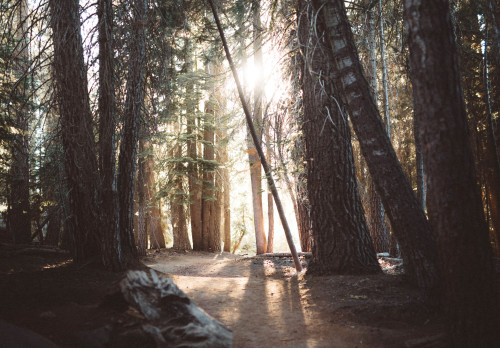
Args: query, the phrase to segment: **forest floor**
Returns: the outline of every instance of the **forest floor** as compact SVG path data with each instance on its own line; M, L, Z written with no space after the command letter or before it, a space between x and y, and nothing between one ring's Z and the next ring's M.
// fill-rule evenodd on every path
M424 304L420 293L406 285L391 260L380 262L386 270L383 274L366 276L329 276L321 277L296 274L290 257L246 257L227 253L181 252L163 250L149 253L143 260L144 265L166 274L192 299L208 313L233 330L235 347L439 347L444 327L442 318ZM67 254L54 249L16 246L0 244L0 320L31 330L64 347L87 346L98 346L103 327L126 327L134 323L133 316L110 305L108 295L116 291L123 273L112 273L85 267L75 267ZM301 262L306 268L307 260L302 257ZM0 338L4 329L0 324Z

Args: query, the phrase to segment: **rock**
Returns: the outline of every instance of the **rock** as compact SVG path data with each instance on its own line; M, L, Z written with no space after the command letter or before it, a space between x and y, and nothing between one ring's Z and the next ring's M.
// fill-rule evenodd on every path
M142 331L155 341L157 347L232 347L233 334L231 330L199 308L191 299L176 286L172 279L150 270L150 272L140 271L129 271L120 284L121 292L126 301L143 315L146 323L142 324ZM137 333L133 333L134 338L141 335Z
M32 331L25 328L19 327L1 320L0 321L0 347L19 348L23 348L27 347L34 348L58 348L54 343Z

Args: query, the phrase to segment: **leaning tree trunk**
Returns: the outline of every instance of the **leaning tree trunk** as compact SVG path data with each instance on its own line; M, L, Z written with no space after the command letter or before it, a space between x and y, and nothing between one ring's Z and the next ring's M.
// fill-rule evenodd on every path
M87 73L84 61L80 23L79 4L77 0L58 1L52 0L49 2L51 13L51 26L53 31L54 53L54 70L61 121L61 133L64 152L64 164L69 194L69 214L67 225L71 231L72 243L72 252L75 262L83 263L99 255L100 244L99 227L100 212L98 198L98 184L99 180L90 106L87 85Z
M349 125L347 118L334 97L337 93L331 82L331 56L329 51L316 36L322 37L322 33L313 28L313 11L311 6L306 7L304 1L298 1L299 10L298 25L299 41L305 64L302 75L302 89L304 114L303 127L306 150L308 195L310 204L314 243L312 249L313 257L309 264L308 273L319 274L353 274L381 272L367 226L357 186Z
M127 93L125 103L123 131L122 139L120 147L118 181L119 200L120 206L119 223L119 227L122 251L125 262L134 262L137 256L137 250L135 244L133 231L134 193L134 179L136 168L138 137L140 125L140 114L143 103L143 81L145 58L145 45L146 37L145 33L147 4L146 0L134 0L132 5L133 19L132 32L129 49L129 62L127 82Z
M334 73L336 82L348 108L354 130L358 138L362 152L387 212L394 232L400 244L402 255L405 261L406 276L410 282L424 288L433 289L437 286L438 273L436 261L436 247L430 226L421 208L403 171L388 137L378 111L376 104L371 96L369 86L364 76L343 1L339 0L313 0L316 10L321 9L317 20L326 30L329 46L333 53Z
M451 337L453 347L493 347L500 341L498 295L495 287L491 255L488 238L488 228L485 222L479 187L477 183L473 156L467 124L467 116L463 96L456 52L456 47L448 1L442 0L406 0L404 4L405 23L409 37L411 76L416 104L425 106L425 111L416 115L420 120L420 134L423 144L423 154L428 192L428 213L437 237L443 288L443 305L451 320Z

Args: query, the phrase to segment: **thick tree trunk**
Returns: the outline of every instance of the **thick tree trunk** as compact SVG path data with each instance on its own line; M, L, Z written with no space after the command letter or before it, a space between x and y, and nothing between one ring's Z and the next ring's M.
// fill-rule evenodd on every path
M28 38L26 38L28 25L27 20L27 4L26 0L22 0L18 2L16 10L17 23L17 27L15 31L15 38L19 43L16 47L13 53L13 68L15 76L20 79L16 83L16 88L11 92L14 97L9 108L14 113L14 124L17 130L15 134L11 153L12 155L11 166L9 173L9 181L10 187L8 199L9 206L7 218L8 220L8 227L14 243L25 244L31 242L31 225L30 208L29 185L29 146L28 131L29 123L28 80L25 74L29 66Z
M217 246L215 241L217 238L216 234L218 229L219 234L218 238L220 241L220 230L216 226L217 219L216 212L216 207L215 174L216 170L213 163L215 160L215 143L214 125L215 103L215 97L212 95L206 105L204 128L204 143L203 157L205 162L203 170L202 205L202 224L203 250L210 251L217 251L212 248Z
M69 195L69 214L67 225L70 230L72 242L72 253L76 263L84 263L99 255L101 239L99 235L99 216L100 212L98 198L98 169L92 125L92 121L87 86L87 73L84 62L80 23L79 4L77 0L60 1L53 0L49 2L51 13L51 26L53 31L54 53L54 70L61 121L61 133L64 152L64 164Z
M113 51L113 38L112 34L113 22L113 13L112 0L98 0L99 65L99 98L98 102L99 110L99 165L101 184L102 219L101 223L102 231L101 240L103 264L107 269L118 270L122 268L119 260L120 250L118 223L118 210L117 193L114 187L116 181L115 164L115 126L114 66Z
M336 92L331 81L332 74L330 65L331 57L329 51L315 35L322 37L321 31L316 31L312 26L314 16L311 6L307 12L304 1L299 1L298 8L304 10L299 12L298 27L300 44L305 64L302 76L302 86L304 115L303 126L306 151L308 196L311 207L311 217L313 228L314 244L312 248L313 257L309 264L308 273L319 274L355 274L381 272L369 233L357 187L349 126L347 118L335 101Z
M266 253L267 245L264 227L264 221L262 197L262 176L261 163L256 149L251 137L248 133L247 140L249 161L250 169L251 183L255 236L256 240L257 254ZM262 69L262 31L260 15L260 0L258 0L252 3L253 29L254 64L257 70ZM262 111L263 83L262 78L257 75L254 87L254 102L253 119L260 142L262 138L262 121L263 115Z
M137 256L137 251L134 239L133 228L133 219L134 178L136 170L137 150L141 108L144 102L143 91L143 76L145 60L145 43L146 37L145 33L147 5L146 0L134 0L132 5L133 17L133 22L131 40L129 48L129 56L127 84L127 95L126 95L123 126L123 134L120 147L118 181L119 203L120 203L119 224L120 237L122 252L125 262L134 262Z
M428 213L437 236L442 276L444 307L451 320L453 347L492 347L500 341L498 297L495 286L488 232L476 178L473 154L471 147L457 58L455 41L448 1L440 0L406 0L404 4L405 23L409 37L411 76L416 104L425 105L425 111L416 115L420 121L420 134L423 144L423 154L428 192Z
M399 242L405 263L406 276L410 282L423 288L434 289L437 283L438 275L436 260L436 248L429 224L415 197L393 149L375 103L371 96L369 86L364 76L355 45L352 32L347 18L343 0L313 0L316 10L321 9L317 21L326 28L328 43L333 52L334 72L336 82L348 108L352 123L360 144L361 150L366 161L370 172L391 221L393 230Z

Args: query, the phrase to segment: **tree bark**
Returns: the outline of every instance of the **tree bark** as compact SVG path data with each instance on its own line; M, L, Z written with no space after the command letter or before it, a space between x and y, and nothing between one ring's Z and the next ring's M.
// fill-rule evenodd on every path
M155 183L155 174L154 170L155 166L154 161L154 157L152 153L153 147L150 140L144 140L144 149L148 154L144 157L145 167L144 177L146 186L145 189L147 205L146 225L150 243L150 248L155 249L166 248L165 239L161 222L161 210L158 202L155 201L155 195L154 191Z
M273 197L270 188L268 188L267 200L268 218L268 235L266 253L273 253L274 243L274 216ZM266 140L268 148L266 154L268 162L272 165L271 162L271 153L269 149L271 145L269 133L269 128L266 131Z
M381 272L368 230L357 186L349 125L347 118L334 96L339 93L333 88L330 51L318 37L323 37L321 31L315 31L313 27L313 9L303 1L298 1L299 16L298 22L299 41L305 64L302 74L302 87L304 118L302 126L304 133L307 167L307 189L311 210L314 243L312 249L312 258L309 264L308 273L317 274L357 274Z
M125 104L122 141L120 147L118 181L118 187L120 207L119 222L120 239L122 250L122 254L127 263L136 261L137 255L137 251L134 239L133 228L133 219L134 178L136 170L137 150L141 108L144 102L143 89L143 81L145 58L145 45L146 37L145 33L147 4L146 0L134 0L132 6L133 16L133 20L131 40L129 48L129 56L127 84L126 88L127 92Z
M99 165L101 184L100 191L102 206L102 231L101 240L103 264L107 269L118 270L122 267L119 259L120 251L120 243L118 225L118 208L117 193L115 187L116 179L115 129L116 125L115 118L114 71L113 46L113 13L112 0L98 0L98 6L99 64L99 97L98 101L99 113Z
M423 155L428 191L428 206L429 216L437 237L443 287L443 305L451 320L451 335L453 347L494 346L500 340L498 299L494 279L488 232L476 177L473 154L468 130L466 113L456 52L456 47L448 1L441 0L423 1L406 0L404 4L405 23L409 37L411 76L416 104L425 105L425 111L417 114L421 124L420 133L423 144Z
M312 0L316 10L321 10L317 21L324 27L327 34L328 43L333 53L334 72L336 83L348 108L352 123L360 144L361 150L366 161L370 172L391 221L393 230L400 244L402 255L405 262L405 274L410 282L426 289L433 289L437 286L438 272L436 262L436 246L429 224L415 197L393 149L375 103L371 96L369 86L364 76L355 45L352 32L348 21L343 1L339 0Z
M252 199L254 219L254 225L256 242L257 254L266 253L267 245L264 227L264 221L262 197L262 176L261 163L255 147L249 133L247 139L251 181ZM260 15L260 0L258 0L252 3L254 62L257 70L261 70L263 65L262 60L262 31ZM262 111L263 83L262 79L258 73L254 87L254 101L253 120L255 124L258 137L260 142L262 141L262 119L263 115Z
M215 149L214 116L216 112L215 108L216 101L213 89L210 98L206 105L204 127L204 144L203 157L204 159L202 197L202 224L203 250L210 251L220 251L220 225L218 229L216 223L221 219L217 219L216 204L216 196L215 175L216 171L215 160ZM213 65L208 67L208 73L215 75ZM217 246L217 240L219 241Z
M147 247L147 226L146 221L147 209L146 190L147 190L145 178L146 166L145 158L141 156L138 160L138 166L136 188L137 192L136 193L137 200L136 204L138 213L137 218L137 222L135 230L135 240L137 247L137 252L138 256L145 256ZM141 154L145 152L145 145L143 139L139 139L139 153Z
M87 85L87 73L84 61L80 23L79 4L77 0L60 1L52 0L49 3L51 14L51 26L53 31L54 53L54 71L57 88L57 94L61 120L61 133L64 152L64 164L69 195L69 214L67 225L70 230L72 254L76 263L84 263L99 256L100 242L99 230L98 173L98 168L93 135L92 122Z
M376 190L376 188L372 178L368 176L367 192L368 194L368 221L370 233L376 252L379 253L388 251L387 234L387 229L385 223L385 214L380 196ZM369 59L367 73L373 98L376 104L378 97L377 78L377 70L376 49L375 30L376 32L374 13L374 9L369 9L367 14L368 18L368 55Z

